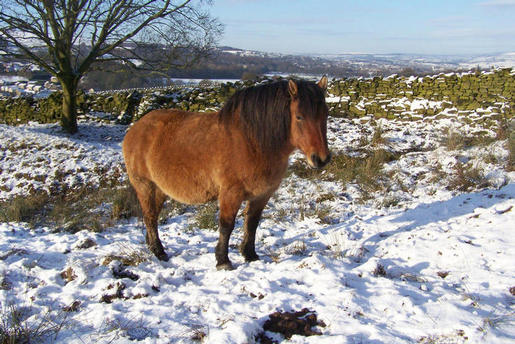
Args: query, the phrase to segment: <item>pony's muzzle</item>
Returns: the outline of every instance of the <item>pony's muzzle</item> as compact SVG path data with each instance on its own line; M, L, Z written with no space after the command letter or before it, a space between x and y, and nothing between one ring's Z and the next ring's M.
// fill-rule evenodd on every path
M331 158L331 153L328 153L325 158L326 159L322 159L318 154L314 153L315 154L312 154L310 158L312 165L312 167L317 168L322 168L328 164L330 162Z

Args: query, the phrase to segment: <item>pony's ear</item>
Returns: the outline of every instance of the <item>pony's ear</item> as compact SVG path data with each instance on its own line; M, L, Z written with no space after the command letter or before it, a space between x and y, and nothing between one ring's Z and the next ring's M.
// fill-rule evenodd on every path
M317 84L321 89L325 91L327 89L328 81L327 76L324 75Z
M289 80L288 86L288 90L290 94L291 97L294 98L297 96L298 90L297 84L292 80Z

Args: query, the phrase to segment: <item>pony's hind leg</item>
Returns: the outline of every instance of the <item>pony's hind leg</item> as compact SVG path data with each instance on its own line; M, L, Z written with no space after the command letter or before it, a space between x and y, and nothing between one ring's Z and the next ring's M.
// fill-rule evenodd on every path
M255 247L255 236L257 227L261 218L262 212L270 197L270 195L267 195L260 198L253 200L248 201L245 211L244 234L243 240L240 246L240 251L244 258L248 262L259 260L259 256L256 254Z
M165 251L158 234L158 217L164 203L166 196L152 181L140 178L135 178L131 181L136 192L142 209L143 218L146 228L146 242L151 252L154 253L157 258L164 261L168 261L168 257Z

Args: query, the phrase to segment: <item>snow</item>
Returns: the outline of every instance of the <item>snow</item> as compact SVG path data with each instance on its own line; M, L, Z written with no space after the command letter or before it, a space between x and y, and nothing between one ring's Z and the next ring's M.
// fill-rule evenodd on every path
M0 124L0 164L1 168L0 183L9 187L0 189L0 200L16 195L28 194L30 190L38 189L49 191L56 184L65 185L72 188L81 185L98 186L101 181L122 173L121 141L125 133L126 127L119 125L103 125L99 123L91 122L81 124L79 134L71 137L62 132L59 124L45 125L34 123L13 128L7 125ZM94 170L100 167L103 171L102 175Z
M474 68L478 66L481 68L489 68L493 67L498 68L511 68L515 66L515 52L510 52L506 53L500 54L496 56L482 56L473 58L469 61L460 63L460 66L466 68Z
M411 104L410 111L415 111L419 109L429 109L427 108L435 109L441 107L442 102L438 101L433 101L421 98L417 99L415 99ZM405 101L408 98L404 98Z
M288 311L309 308L326 324L321 336L305 337L294 335L288 343L512 343L515 339L514 307L515 299L509 288L515 287L515 174L503 168L508 155L505 141L496 141L485 146L450 150L440 145L444 133L452 130L470 135L487 130L474 123L465 124L457 118L406 122L381 120L375 122L330 118L328 137L332 151L356 154L363 148L363 137L370 138L379 126L383 132L385 149L403 153L400 158L385 165L384 169L393 182L386 190L374 191L364 200L359 185L322 179L303 179L291 172L265 209L257 234L256 249L262 260L246 264L233 246L229 253L236 269L232 271L216 271L214 249L218 236L215 231L198 228L194 220L194 208L170 218L159 227L162 242L171 257L169 262L160 262L146 250L143 224L136 218L119 222L99 233L84 230L73 234L24 223L0 223L0 303L3 313L11 304L24 309L28 323L35 323L45 314L65 323L55 337L47 338L47 342L70 343L125 343L131 340L143 343L189 343L201 337L207 343L253 343L269 314L277 310ZM50 190L57 184L65 184L72 189L84 184L99 187L106 178L125 180L120 146L126 126L81 121L79 135L67 136L55 125L28 124L15 127L0 126L0 198L5 200L37 190ZM475 166L490 183L490 187L463 192L445 188L458 161ZM138 266L124 266L109 256L134 254L144 257ZM137 275L138 279L116 278L112 271L123 269ZM315 211L329 208L330 221L321 221ZM236 229L230 243L236 245L242 240L242 232ZM61 274L69 268L75 277L68 282ZM76 311L64 312L63 308L79 301ZM434 105L415 101L410 108ZM435 178L434 168L441 167L441 178ZM295 153L290 160L304 159L300 153ZM94 246L83 245L87 240L94 242ZM243 226L240 215L236 227ZM269 334L281 342L282 336ZM395 206L384 206L393 199ZM111 304L104 301L111 296Z
M0 75L0 84L17 82L24 81L28 81L28 79L24 77L15 75Z

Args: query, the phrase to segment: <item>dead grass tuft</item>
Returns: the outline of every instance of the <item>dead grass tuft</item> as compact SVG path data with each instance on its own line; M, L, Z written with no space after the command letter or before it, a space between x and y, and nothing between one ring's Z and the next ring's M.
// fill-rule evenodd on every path
M301 160L296 160L296 161L292 163L289 167L289 173L293 173L299 177L305 179L313 180L314 179L319 179L321 176L321 172L308 166L307 163ZM332 161L330 164L334 163Z
M142 249L136 249L128 247L121 247L117 254L110 254L105 257L102 262L102 265L106 266L107 265L114 261L119 261L122 265L127 266L137 266L142 263L149 261L153 257L149 251Z
M39 192L28 196L16 196L10 200L0 202L0 221L5 222L26 222L32 225L34 225L35 220L43 214L45 206L49 203L50 197L47 193Z
M172 217L184 214L185 213L189 210L191 206L181 203L169 198L164 204L158 220L160 225L161 224L166 224L169 218Z
M112 338L106 342L110 343L118 341L127 343L144 341L149 342L156 342L150 339L156 335L149 324L145 323L142 317L120 318L107 318L103 323L103 327L101 331L107 334L112 334ZM106 297L100 302L111 303L116 299L120 299L125 300L126 298L121 295L119 297L115 296L115 297L104 295ZM118 285L116 288L124 288Z
M5 344L30 343L55 342L60 331L67 323L67 315L64 313L55 313L49 312L42 314L33 315L32 309L19 307L11 304L0 313L0 343Z
M195 326L192 328L192 332L190 337L192 341L203 343L206 338L208 334L209 330L207 327L198 325L199 326Z
M63 231L74 233L83 230L87 230L95 232L101 232L106 227L111 225L106 214L98 208L107 200L108 194L106 190L97 190L89 188L82 188L80 189L74 189L67 192L61 193L53 197L53 203L49 204L49 209L45 217L42 222L45 224L51 224Z
M464 165L459 161L454 167L454 174L451 178L447 187L450 190L456 190L465 192L471 190L484 188L490 185L487 179L484 177L479 169L469 166Z
M60 273L60 277L65 281L65 284L67 284L70 282L71 282L77 278L77 276L74 271L72 267L69 267Z
M206 204L199 206L197 212L195 216L195 224L199 229L217 230L218 226L217 216L218 206L217 202L210 202Z
M0 277L0 290L9 290L12 288L12 284L7 277L7 275L5 271L4 271Z
M31 227L42 226L50 226L62 231L73 233L83 230L87 230L95 232L100 232L113 225L115 221L140 216L141 212L135 193L127 182L125 185L107 186L98 189L85 186L80 188L61 190L57 193L38 192L27 196L18 196L11 200L0 202L0 222L27 222Z
M78 312L81 304L81 302L77 300L75 300L70 304L66 306L65 306L61 309L65 312Z
M469 148L475 146L479 146L481 147L486 146L497 140L497 138L491 136L485 131L478 132L473 134L460 132L456 131L451 128L446 128L443 134L442 145L446 147L450 151L451 151ZM502 135L502 133L497 133L497 136Z
M364 190L377 190L379 185L377 181L383 176L382 169L385 164L399 159L399 155L384 149L379 149L371 151L366 151L358 155L350 155L342 153L335 154L328 166L324 170L328 172L323 175L321 170L312 169L305 163L301 161L297 161L290 166L290 171L294 173L299 177L307 179L322 179L334 181L339 181L345 184L352 182L356 183Z
M493 314L487 317L483 318L482 323L478 328L478 330L486 334L489 330L494 329L500 330L503 327L507 326L511 326L515 321L515 312L511 312L504 314Z
M332 215L334 212L333 208L329 206L325 206L321 204L317 204L315 208L315 216L319 219L321 223L326 224L332 224L335 222L335 218Z
M273 250L273 248L271 247L265 247L265 252L268 257L275 263L279 263L280 261L280 252Z
M0 256L0 260L4 260L13 255L22 255L27 254L27 251L25 249L19 248L13 248L1 255Z
M353 156L342 154L336 155L334 159L327 169L330 175L336 180L344 184L352 182L356 183L361 190L368 192L376 191L382 188L380 182L385 176L382 170L384 165L399 158L397 155L386 150L382 149L378 149L359 156Z
M511 123L508 130L509 135L507 135L507 139L508 139L507 143L509 154L506 169L509 171L515 171L515 120L511 122Z
M327 246L325 247L332 252L332 257L335 259L339 259L345 257L347 252L348 248L347 240L345 234L338 232L334 232L324 237L324 242Z
M377 277L386 277L387 275L387 273L385 267L381 264L379 262L373 272L373 275Z
M423 344L440 344L453 343L457 344L460 343L464 343L468 341L468 337L465 335L465 331L460 329L451 334L443 335L436 335L424 336L418 339L418 343Z
M379 125L380 126L375 127L374 131L370 144L373 146L377 146L385 144L387 141L385 137L384 136L384 132L383 128Z
M128 219L132 217L141 217L141 210L137 196L135 192L132 187L128 184L116 189L112 190L112 195L105 195L112 199L112 218L116 220L124 219Z

